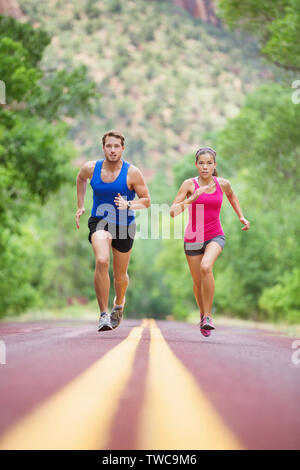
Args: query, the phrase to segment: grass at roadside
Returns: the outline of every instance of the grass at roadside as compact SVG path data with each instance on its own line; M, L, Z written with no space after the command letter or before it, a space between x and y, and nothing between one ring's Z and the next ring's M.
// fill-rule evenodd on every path
M282 334L291 337L300 337L300 324L296 324L292 325L286 323L282 321L277 323L265 322L261 322L257 321L226 317L226 316L217 314L219 315L214 315L216 325L233 326L238 326L251 328L255 328L272 332L275 334ZM186 320L190 323L195 323L199 322L199 315L198 311L193 311Z
M6 317L2 319L2 322L14 322L64 320L84 320L97 321L99 313L97 301L94 301L84 305L77 303L61 308L30 310L20 315ZM238 326L251 328L255 328L272 332L275 334L283 334L292 337L300 337L300 324L290 325L284 322L273 323L267 322L261 322L236 318L231 318L220 315L214 315L216 324L222 326ZM186 320L189 323L197 324L199 321L199 315L197 311L195 311L190 314ZM170 316L168 320L176 320L174 317Z
M14 316L9 316L2 319L2 321L16 322L37 321L62 320L70 319L73 320L97 320L99 315L98 306L96 302L90 302L89 304L83 305L79 303L74 303L73 305L67 306L61 308L43 309L31 309L27 311L22 314Z

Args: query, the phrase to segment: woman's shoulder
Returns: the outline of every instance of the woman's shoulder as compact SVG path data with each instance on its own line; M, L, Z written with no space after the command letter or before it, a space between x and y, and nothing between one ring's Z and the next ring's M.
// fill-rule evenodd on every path
M193 176L195 177L191 177L185 180L186 183L187 181L187 184L191 184L195 182L196 181L197 183L197 176Z
M228 192L228 191L231 187L230 181L229 180L219 176L216 178L223 192Z
M181 186L183 187L183 186L188 188L192 186L193 184L194 186L194 180L197 178L195 177L196 178L192 177L190 178L188 178L183 181Z

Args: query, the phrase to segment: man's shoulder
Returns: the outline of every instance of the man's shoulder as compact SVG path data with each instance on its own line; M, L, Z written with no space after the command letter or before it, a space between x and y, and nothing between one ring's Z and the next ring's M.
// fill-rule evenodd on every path
M129 165L128 169L128 173L132 178L141 176L142 174L142 173L140 169L134 165L128 162L127 162Z
M95 166L97 162L97 160L92 160L94 161L86 161L82 166L80 170L81 175L86 178L91 179L94 171Z
M94 168L98 160L91 160L93 161L89 161L85 162L86 167L89 168Z

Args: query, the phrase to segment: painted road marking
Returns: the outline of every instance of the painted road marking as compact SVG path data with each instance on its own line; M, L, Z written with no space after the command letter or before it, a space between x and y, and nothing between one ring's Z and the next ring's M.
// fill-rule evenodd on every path
M189 449L193 450L200 449L242 449L242 445L226 426L205 395L201 390L193 376L173 353L166 342L160 330L156 325L155 320L149 320L151 338L149 355L149 367L146 388L146 395L141 414L140 426L137 434L138 444L137 449Z
M144 320L140 326L133 328L127 338L108 352L84 372L40 405L27 416L9 429L0 440L0 449L82 449L106 449L109 437L107 431L116 413L125 386L131 374L136 350L146 324Z

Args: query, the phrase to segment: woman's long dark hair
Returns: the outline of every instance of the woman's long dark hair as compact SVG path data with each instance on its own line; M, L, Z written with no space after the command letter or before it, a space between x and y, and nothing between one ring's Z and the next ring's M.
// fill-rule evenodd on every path
M216 162L216 153L212 148L208 147L200 147L197 151L195 155L196 161L197 162L200 155L202 155L206 153L210 153L213 157L214 161L215 164ZM217 170L215 169L214 168L213 175L214 176L218 176Z

